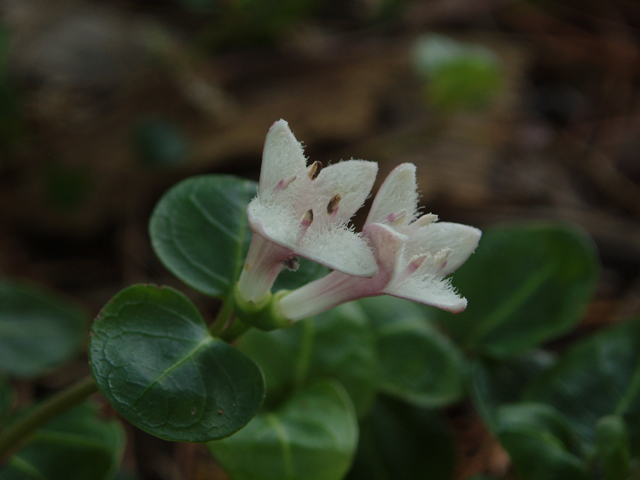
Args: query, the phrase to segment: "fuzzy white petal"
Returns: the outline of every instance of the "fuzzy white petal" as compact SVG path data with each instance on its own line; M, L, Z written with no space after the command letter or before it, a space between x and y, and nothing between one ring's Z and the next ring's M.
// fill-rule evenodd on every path
M327 230L320 232L309 231L296 248L295 253L311 260L348 275L359 277L373 277L377 271L376 261L366 240L348 229L344 228Z
M266 137L264 148L259 185L259 193L271 192L281 180L296 173L305 170L306 162L302 146L297 140L289 128L287 122L283 120L279 120L272 125Z
M424 253L429 253L434 256L440 251L445 249L450 250L446 264L442 269L440 273L444 276L451 274L466 261L476 248L482 234L480 230L470 226L455 223L443 222L437 222L418 229L411 236L407 246L408 250L412 255Z
M313 209L317 219L324 218L332 218L332 224L342 224L347 223L357 210L362 207L374 184L378 168L377 163L359 160L350 160L340 162L323 168L318 177L313 183L318 192L317 197L320 203ZM337 194L341 196L334 215L328 214L327 210L328 202Z
M396 215L402 211L406 211L405 224L412 220L415 217L418 199L416 179L415 173L416 169L415 165L407 162L396 167L387 177L381 186L374 200L369 214L365 223L387 223L390 216Z
M436 276L430 276L422 277L413 275L400 282L393 282L383 291L387 294L429 305L456 313L463 311L467 305L467 300L459 296L451 286L449 281Z

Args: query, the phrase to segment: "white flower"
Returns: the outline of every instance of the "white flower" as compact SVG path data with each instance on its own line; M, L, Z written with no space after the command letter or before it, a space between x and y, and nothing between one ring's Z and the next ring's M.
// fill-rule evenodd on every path
M259 302L267 297L275 279L284 266L295 268L298 254L333 269L354 276L374 276L377 271L376 261L366 240L346 226L353 214L362 206L372 187L377 173L377 163L358 160L345 161L323 168L318 161L307 167L302 146L296 139L284 119L274 123L266 136L258 193L247 208L249 224L254 233L245 265L238 284L239 295L246 301Z
M335 272L283 296L278 303L279 313L290 320L296 320L312 316L342 303L368 296L387 294L434 306L457 313L465 309L468 301L457 294L446 277L464 263L477 246L481 233L479 229L459 224L442 222L438 224L436 215L429 214L418 216L417 209L418 198L414 164L402 164L392 171L382 185L374 201L364 229L364 236L368 238L373 249L378 267L378 273L372 278L357 278Z

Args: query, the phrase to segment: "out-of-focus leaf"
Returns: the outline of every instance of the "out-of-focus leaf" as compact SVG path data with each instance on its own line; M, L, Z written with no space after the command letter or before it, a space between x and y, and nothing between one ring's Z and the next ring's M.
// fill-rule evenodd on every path
M456 458L452 435L448 426L435 411L415 407L394 399L380 398L367 418L361 422L360 441L352 469L347 477L348 480L422 480L426 478L433 480L448 480L452 478Z
M601 462L604 474L603 478L607 480L625 480L630 478L631 472L631 458L629 434L623 419L619 416L615 415L609 415L600 419L596 425L596 443L598 456Z
M373 322L380 365L380 388L387 393L420 407L433 408L450 404L462 398L465 393L466 378L465 374L466 368L463 356L450 340L434 328L427 320L423 311L412 302L389 296L362 299L360 303Z
M545 351L539 350L528 353L522 356L502 361L498 361L491 359L475 359L471 364L470 387L471 395L477 410L488 425L495 429L494 416L495 412L500 405L511 403L517 403L521 398L526 387L539 375L553 366L556 360L555 355Z
M107 421L98 419L96 407L88 402L63 413L31 435L26 445L10 458L6 466L0 470L0 480L109 480L114 476L118 468L125 444L125 437L119 422L112 420Z
M358 443L358 427L353 406L345 390L336 381L322 381L306 388L298 393L275 412L259 414L243 429L229 438L209 443L209 447L216 458L234 480L341 480L349 468Z
M453 283L469 301L467 310L456 315L434 309L434 314L460 345L469 352L480 353L491 357L504 358L520 354L571 330L580 319L596 286L598 271L598 264L594 245L584 232L573 228L557 225L533 225L529 226L504 226L486 230L476 252L454 275Z
M108 303L93 326L89 352L92 373L101 392L118 412L134 425L156 436L173 441L203 442L231 435L249 422L262 404L265 390L264 379L258 366L244 354L219 339L212 337L194 305L180 293L172 289L138 285L123 290Z
M37 287L0 279L0 369L10 375L22 378L35 376L63 364L79 352L89 328L89 321L84 312L74 304Z
M440 35L430 35L419 38L416 42L413 53L415 70L426 80L425 91L429 104L444 110L455 110L463 108L475 108L487 105L503 85L505 73L499 57L493 52L487 48L476 45L465 44Z
M543 402L552 405L564 414L580 437L588 446L592 446L595 440L595 424L601 417L612 414L621 415L628 425L634 456L640 452L640 321L633 320L598 333L574 345L564 354L555 367L542 375L527 389L524 398L530 401Z
M263 370L267 385L267 394L266 405L272 407L280 403L294 391L320 378L331 377L340 381L350 395L359 416L365 414L371 406L378 386L377 379L378 367L375 346L375 340L367 319L357 303L350 303L336 308L312 318L301 321L292 328L265 333L257 330L249 331L237 341L237 348L254 359Z
M507 405L499 407L496 413L496 431L501 443L509 454L520 477L524 480L587 480L589 476L587 464L575 454L576 442L569 424L563 416L549 405L530 403Z

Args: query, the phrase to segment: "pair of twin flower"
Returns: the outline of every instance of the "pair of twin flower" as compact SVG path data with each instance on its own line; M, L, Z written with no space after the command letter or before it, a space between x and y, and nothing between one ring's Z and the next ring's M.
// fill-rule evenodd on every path
M464 225L437 221L437 216L431 214L419 215L415 165L407 163L397 166L382 184L375 198L361 234L346 225L369 195L377 174L377 163L359 160L343 161L324 168L318 161L308 166L301 146L283 119L273 124L266 137L258 193L247 208L249 224L254 233L245 264L235 292L236 312L245 322L264 329L278 328L317 314L343 303L365 297L386 294L408 299L458 313L465 309L468 302L454 290L447 276L463 264L475 249L481 236L480 230ZM334 270L326 276L293 291L281 291L272 296L271 289L282 268L296 269L299 255Z

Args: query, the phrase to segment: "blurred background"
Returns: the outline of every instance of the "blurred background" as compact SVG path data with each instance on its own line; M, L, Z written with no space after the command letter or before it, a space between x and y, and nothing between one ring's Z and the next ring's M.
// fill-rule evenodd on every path
M38 282L81 303L93 316L119 289L139 281L172 285L191 296L205 314L215 314L216 303L188 289L164 269L151 250L147 229L149 215L162 194L181 179L203 173L225 173L258 179L263 139L274 120L286 119L310 158L327 163L354 157L380 162L379 183L394 166L404 161L417 164L424 211L437 213L441 219L483 227L505 222L544 221L574 222L590 233L599 248L603 269L597 296L575 336L640 311L640 3L630 0L251 0L0 0L0 274ZM203 446L168 444L131 428L124 469L138 479L222 478ZM479 473L505 474L509 460L473 412L462 405L447 411L454 427L459 458L458 479ZM26 402L88 374L87 361L79 360L71 369L19 385L19 402Z

